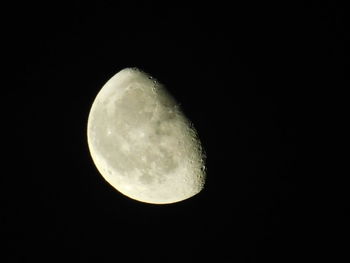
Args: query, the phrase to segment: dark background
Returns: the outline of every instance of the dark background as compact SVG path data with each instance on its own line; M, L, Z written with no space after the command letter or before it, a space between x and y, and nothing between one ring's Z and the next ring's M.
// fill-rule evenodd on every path
M313 237L313 222L309 218L313 205L307 199L303 188L307 180L303 164L303 149L308 140L306 123L311 121L317 95L324 92L323 87L334 83L344 74L336 59L343 54L343 23L342 8L333 3L312 1L299 4L254 3L223 5L212 3L197 5L120 3L109 1L57 3L51 4L15 3L2 9L2 61L5 66L1 96L4 164L0 179L1 189L0 239L4 240L0 255L2 262L179 262L293 262L309 256ZM149 73L167 86L196 128L207 154L207 185L201 193L183 202L160 206L137 202L118 193L99 174L93 163L88 150L86 132L88 113L95 96L105 82L122 68L135 66Z

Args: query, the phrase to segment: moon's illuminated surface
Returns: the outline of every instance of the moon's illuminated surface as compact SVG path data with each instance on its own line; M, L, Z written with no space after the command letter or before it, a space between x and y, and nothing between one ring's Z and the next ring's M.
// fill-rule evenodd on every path
M174 99L159 82L147 74L135 68L126 68L115 75L104 85L94 100L89 116L87 133L90 152L95 165L104 178L116 189L123 194L133 199L148 203L163 204L181 201L197 194L203 189L205 181L205 156L195 129L184 115Z

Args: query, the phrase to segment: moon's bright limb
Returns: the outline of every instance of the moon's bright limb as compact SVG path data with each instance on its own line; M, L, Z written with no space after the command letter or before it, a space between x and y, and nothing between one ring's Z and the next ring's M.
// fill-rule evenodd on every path
M135 68L126 68L115 75L104 85L94 100L89 116L87 133L90 152L93 160L100 173L112 186L123 194L133 199L144 202L158 204L172 203L181 201L195 195L201 191L205 182L205 155L203 151L195 129L181 111L176 102L166 90L164 86L147 74Z

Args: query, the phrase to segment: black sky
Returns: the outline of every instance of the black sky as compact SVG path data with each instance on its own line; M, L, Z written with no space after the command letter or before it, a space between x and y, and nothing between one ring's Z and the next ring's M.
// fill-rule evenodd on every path
M97 1L92 3L72 1L67 4L45 4L14 4L4 7L2 20L3 61L6 69L1 90L4 139L3 145L4 167L0 179L1 192L0 237L5 243L0 254L0 262L178 262L295 262L311 249L307 244L312 235L308 230L312 223L308 219L309 208L303 188L305 180L301 157L302 137L306 132L305 120L314 94L330 83L334 83L342 73L335 58L342 55L343 44L341 8L326 2L314 2L288 5L259 3L224 5L203 4L190 6L165 3L161 5ZM167 86L197 129L207 154L208 179L205 190L193 198L176 204L161 206L139 203L116 192L98 173L89 154L86 135L87 120L90 107L97 93L104 83L119 70L133 65L151 74Z

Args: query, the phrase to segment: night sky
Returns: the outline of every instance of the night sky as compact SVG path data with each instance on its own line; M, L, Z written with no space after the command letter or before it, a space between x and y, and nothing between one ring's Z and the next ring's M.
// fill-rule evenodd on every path
M342 23L340 9L327 3L283 4L250 3L219 6L212 3L191 6L166 3L162 5L97 1L93 3L71 1L66 5L48 1L45 5L29 3L7 6L2 9L1 28L3 62L6 66L1 93L3 125L2 158L3 167L0 179L0 237L4 245L0 249L0 262L208 262L297 262L310 250L309 243L312 234L308 230L312 223L308 219L309 209L304 190L305 176L300 155L305 132L305 111L309 109L312 96L318 88L335 80L340 73L334 58L342 53L341 31ZM170 205L156 205L141 203L123 196L105 181L94 166L88 149L86 132L88 115L93 100L106 81L124 67L137 67L149 73L167 86L197 130L207 155L207 180L205 189L193 198Z

